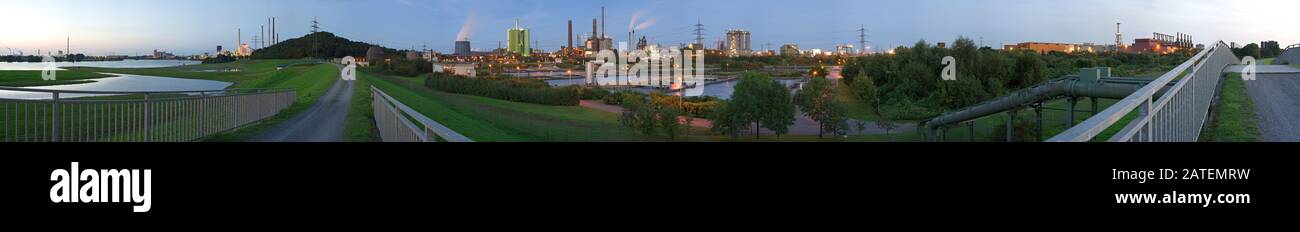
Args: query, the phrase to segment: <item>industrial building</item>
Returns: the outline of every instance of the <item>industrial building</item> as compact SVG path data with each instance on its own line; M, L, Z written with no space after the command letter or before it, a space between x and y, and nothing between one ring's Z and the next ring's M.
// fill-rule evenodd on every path
M1004 50L1014 51L1021 50L1029 50L1041 53L1057 52L1068 53L1076 52L1078 45L1066 43L1056 43L1034 42L1025 42L1013 45L1004 45Z
M727 55L732 57L749 55L752 51L750 45L750 32L738 29L732 29L727 31L726 35L726 39L722 45L721 50L725 51Z
M781 46L780 51L780 55L785 56L796 56L800 54L800 51L798 45L794 44L786 44Z
M530 29L523 28L519 25L519 21L517 18L515 27L508 30L507 44L506 53L520 55L524 57L530 57L532 52L529 41L531 41Z
M476 69L477 65L476 63L452 62L432 62L432 71L436 72L468 77L477 77Z
M604 30L604 19L605 15L603 6L601 10L599 19L593 17L591 35L585 41L583 46L587 55L594 55L603 50L613 49L613 39L605 35Z
M1153 37L1136 39L1133 45L1125 48L1124 51L1134 53L1150 53L1165 54L1179 51L1180 50L1190 50L1196 47L1191 36L1177 32L1176 35L1170 35L1158 33L1153 33Z
M457 56L470 56L471 54L471 46L470 41L456 41L455 44L455 49L453 54Z
M1106 45L1097 45L1089 43L1080 44L1062 43L1029 42L1028 42L1011 45L1004 45L1003 49L1008 51L1029 50L1040 53L1059 52L1066 53L1087 52L1091 53L1100 52L1113 51L1113 47Z

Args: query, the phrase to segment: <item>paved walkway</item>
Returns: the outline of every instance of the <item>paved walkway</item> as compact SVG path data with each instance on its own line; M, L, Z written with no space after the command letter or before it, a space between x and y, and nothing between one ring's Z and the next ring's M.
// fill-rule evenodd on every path
M1286 65L1256 65L1256 73L1261 74L1300 74L1300 68L1292 66ZM1242 65L1232 65L1227 68L1227 72L1232 72L1239 73L1243 72L1246 66Z
M1300 117L1300 73L1286 74L1276 74L1260 73L1254 81L1245 81L1248 93L1255 104L1255 110L1260 119L1259 127L1263 136L1262 140L1268 142L1300 142Z
M354 81L337 80L310 108L275 126L252 140L259 142L337 142L341 141L346 123L346 119L353 95Z

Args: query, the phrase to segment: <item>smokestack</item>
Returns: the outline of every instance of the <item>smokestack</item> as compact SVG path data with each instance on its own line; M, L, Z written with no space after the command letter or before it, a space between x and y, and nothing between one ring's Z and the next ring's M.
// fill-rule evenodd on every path
M603 5L601 8L601 25L600 23L601 36L602 38L605 37L605 8Z
M273 44L277 44L279 41L278 37L278 33L276 19L275 17L272 17L272 32L271 34L273 38Z
M572 19L568 20L568 45L567 49L570 51L574 50L573 49L573 28Z
M265 26L263 25L260 30L259 39L258 43L259 49L265 47Z

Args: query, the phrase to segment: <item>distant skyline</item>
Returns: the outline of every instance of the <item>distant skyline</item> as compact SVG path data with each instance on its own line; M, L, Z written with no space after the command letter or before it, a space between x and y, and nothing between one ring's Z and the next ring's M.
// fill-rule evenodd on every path
M753 49L776 49L783 44L794 43L805 49L832 49L838 44L857 44L860 24L869 30L867 39L879 51L920 41L949 42L962 35L992 47L1027 41L1114 44L1115 22L1123 23L1124 43L1151 36L1152 32L1191 34L1199 44L1221 40L1244 44L1277 39L1284 46L1300 42L1300 26L1287 16L1300 7L1300 1L1282 0L989 0L807 0L793 1L771 0L399 0L231 0L227 1L103 0L0 0L5 8L0 17L6 26L0 29L0 54L8 54L8 47L29 53L64 49L64 39L71 36L73 52L94 55L145 55L155 49L185 55L213 52L218 45L229 48L236 46L236 30L242 28L247 43L268 17L276 17L282 41L307 34L312 17L318 17L324 30L347 38L399 49L430 49L445 53L452 51L454 41L472 11L475 19L469 36L476 50L494 50L517 18L531 31L540 48L551 52L567 44L566 21L572 19L575 34L590 34L592 18L598 17L602 2L606 7L607 35L624 42L633 14L649 26L636 34L654 37L655 42L667 45L693 42L692 26L698 20L706 26L705 44L711 48L731 28L750 30Z

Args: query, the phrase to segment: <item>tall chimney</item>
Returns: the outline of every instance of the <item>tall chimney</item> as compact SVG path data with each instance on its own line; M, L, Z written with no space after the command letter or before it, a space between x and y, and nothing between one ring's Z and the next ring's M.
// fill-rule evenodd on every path
M272 24L271 22L272 31L271 35L272 37L273 45L279 42L278 37L276 19L275 17L272 17Z
M572 19L568 20L568 45L567 49L570 51L573 51L573 32Z
M605 37L605 8L603 5L601 8L601 26L600 24L601 36L602 38Z

